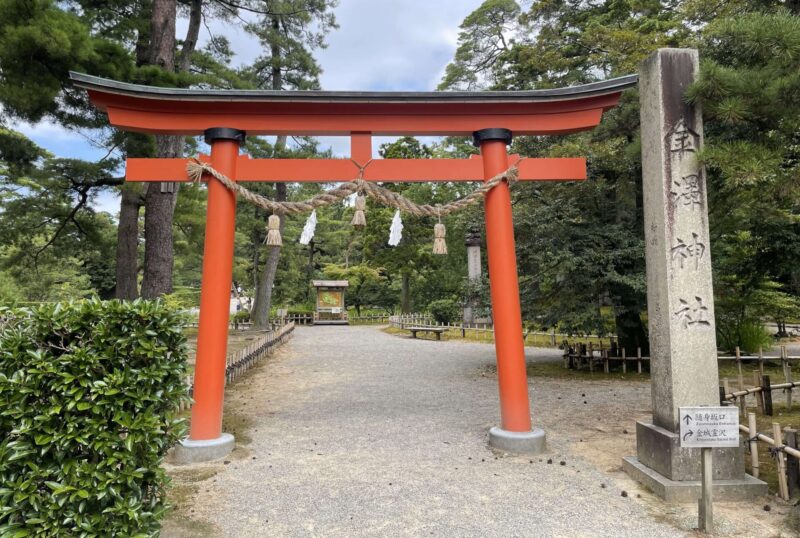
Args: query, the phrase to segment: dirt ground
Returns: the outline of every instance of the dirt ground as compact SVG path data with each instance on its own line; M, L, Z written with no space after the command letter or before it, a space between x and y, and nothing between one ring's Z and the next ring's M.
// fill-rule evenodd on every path
M188 467L167 466L174 483L169 496L177 507L167 521L162 535L168 538L215 536L331 536L370 535L365 529L326 532L327 526L295 528L289 523L279 521L286 509L309 497L294 499L259 498L267 490L291 496L294 485L302 483L308 476L290 474L277 478L265 475L276 465L306 458L289 444L276 443L269 425L287 416L296 422L306 411L298 411L298 398L310 407L315 397L337 384L345 386L353 380L352 374L343 371L331 377L324 375L337 364L326 359L311 371L312 376L298 385L298 361L306 358L304 350L291 342L226 390L225 429L237 436L237 447L226 461ZM550 377L529 380L535 425L544 428L548 436L549 453L529 463L542 465L542 480L563 460L565 481L579 483L587 508L598 503L616 507L622 497L627 509L670 531L653 534L621 531L619 536L694 536L698 507L690 505L668 505L635 483L622 470L621 457L635 454L635 421L651 417L649 380L626 379L579 380ZM798 536L785 525L791 506L772 495L749 503L714 503L719 536L773 537ZM483 357L493 355L491 344L447 342L412 342L400 336L380 336L399 340L398 345L422 346L425 354L464 356L462 385L473 388L477 411L497 406L487 395L496 394L496 379L491 362ZM262 506L265 513L275 510L267 521L272 527L261 527L238 512L247 512L251 504ZM558 350L543 351L527 348L528 361L558 360ZM518 457L499 458L497 473L524 462ZM595 530L589 525L574 536L613 536L614 532ZM530 536L561 536L557 530L530 533L520 532L505 535ZM329 468L314 465L303 472L330 472ZM324 520L326 508L314 505L321 511L308 517ZM340 442L319 438L320 445ZM550 518L571 517L556 511ZM470 536L479 534L465 531L456 535ZM430 535L449 535L445 532L431 531ZM417 535L404 527L403 535ZM575 485L568 485L566 492L575 491ZM543 509L540 518L548 518L547 511ZM252 529L273 529L260 533ZM417 352L409 347L409 357ZM399 455L404 447L396 446Z
M627 476L621 466L621 456L636 454L635 420L650 420L649 383L633 381L592 381L582 383L579 387L589 398L602 400L602 404L578 406L570 405L557 409L552 421L553 427L572 438L571 452L604 473L622 490L635 497L657 519L665 521L678 528L687 529L696 525L698 511L695 506L666 504ZM765 537L798 536L787 527L785 521L791 506L776 496L772 495L750 503L733 503L715 502L714 509L719 535ZM545 389L558 392L575 390L576 384L551 379L544 383ZM631 406L629 398L619 398L623 391L636 396L637 406ZM565 423L573 426L564 431ZM769 506L769 511L765 511L764 506Z

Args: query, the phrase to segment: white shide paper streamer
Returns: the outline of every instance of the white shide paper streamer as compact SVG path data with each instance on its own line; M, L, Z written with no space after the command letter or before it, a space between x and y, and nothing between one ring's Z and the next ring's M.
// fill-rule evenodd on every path
M402 238L402 234L403 226L401 218L400 211L396 209L391 225L390 230L390 234L388 242L389 246L397 246Z
M305 224L299 240L300 244L308 245L311 240L314 236L315 230L317 223L317 215L315 209L309 216Z

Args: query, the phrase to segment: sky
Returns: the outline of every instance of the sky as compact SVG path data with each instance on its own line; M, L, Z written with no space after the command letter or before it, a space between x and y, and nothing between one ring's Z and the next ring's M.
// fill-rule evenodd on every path
M465 17L481 4L481 0L340 0L335 12L339 28L328 35L328 48L317 51L315 55L322 68L321 83L324 90L420 91L435 89L455 53L459 26ZM38 144L60 157L100 159L106 152L92 144L91 133L70 132L52 123L42 122L35 125L20 123L16 127ZM234 24L215 23L201 29L200 46L207 42L212 33L228 36L238 64L249 63L259 54L259 43ZM320 140L322 148L331 147L335 155L344 156L349 153L349 139L332 137ZM99 197L96 208L116 215L119 210L118 196L110 193ZM178 36L185 34L186 20L180 20L177 29ZM387 140L375 137L374 149Z

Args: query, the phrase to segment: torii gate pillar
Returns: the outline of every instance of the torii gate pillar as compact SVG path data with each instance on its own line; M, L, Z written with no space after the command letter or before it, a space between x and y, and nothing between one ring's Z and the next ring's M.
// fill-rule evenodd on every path
M485 201L485 213L488 261L496 352L497 372L500 397L501 427L490 428L489 442L494 448L519 453L539 453L545 450L545 432L540 429L531 430L531 421L519 294L510 190L508 184L503 182L488 192ZM509 168L506 146L512 141L512 132L506 129L495 128L476 131L473 135L475 145L481 148L485 179L489 179Z
M225 386L230 294L234 256L236 196L217 180L210 180L208 186L208 198L202 274L197 350L194 377L194 404L191 411L190 436L176 445L175 460L182 463L213 460L224 456L233 450L235 443L233 435L222 432L223 403ZM240 145L244 142L246 132L228 128L209 128L204 133L205 142L211 146L211 161L216 169L231 178L235 178Z

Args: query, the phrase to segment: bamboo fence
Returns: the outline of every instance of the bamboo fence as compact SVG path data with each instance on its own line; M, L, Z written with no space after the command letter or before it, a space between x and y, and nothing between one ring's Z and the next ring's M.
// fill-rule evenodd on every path
M272 352L276 347L281 345L292 336L295 326L295 322L289 322L266 333L244 348L230 354L226 358L226 384L231 383L241 376L261 359ZM184 381L189 388L189 395L193 397L193 376L187 376ZM181 406L181 410L185 410L186 406Z
M798 439L797 430L792 428L783 428L777 423L772 423L772 437L757 431L755 413L749 412L748 417L748 425L740 424L739 429L746 437L746 445L750 453L751 465L751 474L758 479L760 475L759 448L759 441L766 443L770 454L775 458L778 486L778 493L781 498L788 501L792 497L800 494L800 450L798 450Z

